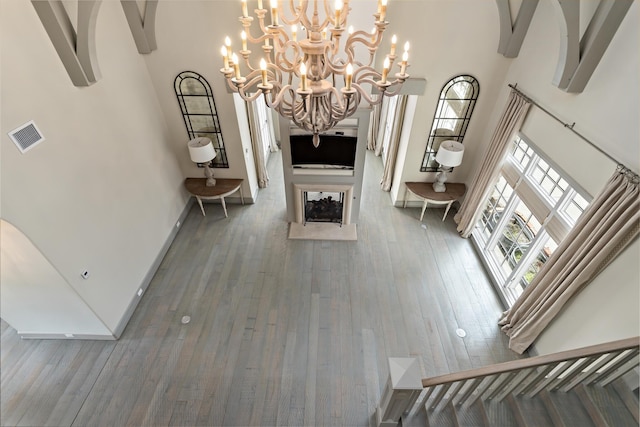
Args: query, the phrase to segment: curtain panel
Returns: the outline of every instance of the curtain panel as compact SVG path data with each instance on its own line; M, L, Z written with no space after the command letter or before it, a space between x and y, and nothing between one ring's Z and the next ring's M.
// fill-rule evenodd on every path
M254 103L247 102L247 114L249 119L249 123L254 161L255 164L259 188L265 188L268 186L269 178L265 160L263 144L261 132L259 126L260 126L260 122L258 114L257 107Z
M399 97L396 108L395 118L393 124L393 129L386 155L384 166L383 176L381 180L381 189L384 191L389 192L391 188L400 140L401 138L408 95L398 95Z
M638 189L638 176L620 165L604 188L583 213L571 231L545 263L530 285L524 291L509 310L504 313L499 324L510 339L509 346L512 350L520 354L524 352L569 301L584 288L638 235L640 228L640 201Z
M378 136L380 123L381 107L381 103L380 103L373 106L370 115L370 120L368 137L367 142L367 150L375 151L378 145Z
M457 224L457 229L462 237L468 238L470 235L482 212L482 205L486 200L497 177L514 134L520 127L530 107L531 103L517 92L512 90L510 94L504 111L493 134L488 151L481 165L477 170L465 197L461 204L459 212L453 217Z

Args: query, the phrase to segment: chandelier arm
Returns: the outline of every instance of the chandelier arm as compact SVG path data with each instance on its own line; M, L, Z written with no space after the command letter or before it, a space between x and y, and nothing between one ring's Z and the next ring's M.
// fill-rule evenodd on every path
M239 19L242 23L242 25L247 37L247 41L253 44L259 44L263 43L266 36L265 32L263 30L263 35L259 37L255 38L252 36L250 31L252 19L240 17Z
M341 105L341 102L337 101L341 98L337 95L336 97L337 104L332 104L331 107L332 113L331 117L334 118L330 121L338 122L345 119L348 115L350 109L351 101L351 97L346 95L346 102L343 108Z
M261 80L261 76L257 76L257 72L249 74L242 83L233 83L235 92L236 90L243 100L250 102L254 101L259 96L262 90L258 88L257 92L250 94L247 92L252 92L252 88L257 87L259 81Z
M390 97L397 96L402 88L402 85L406 79L401 79L399 78L395 80L391 82L389 87L393 87L393 90L388 90L388 89L383 92L383 95Z
M252 67L250 63L249 56L250 55L243 55L243 58L246 65L249 69L250 70L250 74L256 71L256 68ZM248 79L248 76L247 77Z
M333 107L337 107L341 113L345 108L345 107L343 103L342 98L343 97L339 90L332 86L329 91L329 95L325 98L329 101L329 105L333 110ZM331 101L331 97L335 97L335 104Z
M323 2L325 13L326 18L324 23L322 24L326 25L329 23L327 22L331 19L328 17L334 17L335 15L335 11L332 11L329 4L329 1L325 0ZM330 21L333 23L333 20ZM315 0L316 2L318 1L316 0Z
M231 80L231 76L227 77L226 75L225 78L225 79L227 83L229 88L233 91L235 92L237 91L237 87L235 85Z
M267 104L270 108L274 108L276 109L280 108L280 105L285 95L288 91L292 90L290 85L288 85L283 87L278 91L277 91L277 95L275 95L275 100L273 99L276 92L276 91L273 91L272 98Z
M353 77L353 81L360 83L368 83L375 84L375 80L365 78L369 77L381 79L381 73L378 73L373 67L369 66L363 66L354 71Z
M275 27L269 27L269 32L271 33L269 34L273 36L274 45L276 40L277 39L278 41L281 48L290 40L288 35L284 29L284 27L280 25L281 26ZM283 40L284 38L284 42L280 40L281 35ZM278 36L276 39L276 35L278 35Z
M322 98L316 105L316 118L314 121L317 130L322 131L326 130L332 127L331 126L335 112L334 107L331 101L331 94ZM316 119L320 116L320 120Z
M296 104L292 104L291 112L290 116L293 122L299 127L304 127L300 125L305 123L309 115L313 108L309 108L308 103L311 97L306 97ZM299 112L303 112L302 116L298 116Z
M247 102L252 102L256 100L263 92L261 89L256 92L251 93L250 95L246 92L245 92L243 88L241 96Z
M295 16L298 15L294 1L295 0L289 0L288 3L289 7L289 11ZM301 4L305 2L303 1L305 0L301 1Z
M265 18L267 11L266 9L256 9L256 16L257 14L260 29L265 36L268 34L268 26L265 25ZM266 37L261 37L259 42L261 43L264 39Z
M298 20L301 25L305 28L307 29L311 28L312 24L310 20L309 21L307 13L308 5L308 0L302 0L300 6L298 14Z
M284 10L279 10L279 17L285 24L290 25L297 24L301 22L301 17L303 14L298 11L295 5L294 0L289 0L288 2L289 8L288 6L289 11L293 16L293 18L287 18L285 15ZM301 1L300 9L302 10L302 4L306 3L305 1Z
M273 62L276 66L281 68L285 71L289 73L293 73L296 71L295 69L301 57L300 50L298 46L294 41L289 40L283 45L282 49L276 49ZM289 51L290 46L295 54L294 56L290 61L285 53Z
M361 85L357 83L353 83L352 88L356 90L365 100L369 105L373 106L381 103L383 97L378 95L376 99L375 99L369 96L367 92L363 89Z
M330 72L329 74L335 74L335 73L344 75L348 61L345 62L342 58L328 57L326 63L325 68L328 68Z
M319 31L323 31L321 30L324 29L328 28L329 24L333 22L332 19L327 16L320 25L319 27Z
M382 39L382 31L377 31L373 34L367 32L363 30L360 30L353 33L350 37L351 41L350 44L360 43L365 46L369 48L377 49Z
M327 54L327 50L325 50L325 57L327 60L325 66L325 73L327 68L331 71L325 75L335 74L339 74L344 75L346 71L346 66L350 63L353 65L362 66L362 64L358 62L354 62L354 52L352 47L351 50L347 50L347 48L345 45L345 53L348 55L346 60L340 57L337 52L331 52L331 55Z
M331 32L330 41L331 51L331 55L334 56L336 55L339 49L340 45L340 41L341 37L342 29L331 28Z
M345 118L349 117L355 113L360 103L361 98L359 91L355 91L351 96L347 96L347 101L343 116L340 120L344 120Z

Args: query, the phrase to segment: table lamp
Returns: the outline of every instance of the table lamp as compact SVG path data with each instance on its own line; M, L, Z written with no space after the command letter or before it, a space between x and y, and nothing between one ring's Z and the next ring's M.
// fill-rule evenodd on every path
M196 163L203 164L205 169L206 186L215 186L216 181L213 177L213 172L210 166L211 161L215 158L217 154L210 139L205 137L200 137L192 139L188 143L188 147L191 160Z
M446 190L445 182L447 178L447 175L453 167L460 165L462 161L464 150L463 144L457 141L451 140L446 140L441 143L436 155L435 160L441 165L440 170L436 178L436 182L433 183L433 188L435 192L445 192Z

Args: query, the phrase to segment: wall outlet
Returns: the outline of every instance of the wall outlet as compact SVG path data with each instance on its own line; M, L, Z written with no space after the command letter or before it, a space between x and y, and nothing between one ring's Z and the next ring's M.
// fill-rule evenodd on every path
M88 270L83 270L81 274L81 277L84 279L88 279L90 276L90 274Z
M64 333L65 337L69 338L73 338L74 336L73 334L69 333L65 333L65 335Z
M137 295L140 296L143 294L143 289L141 288L137 291Z
M179 228L181 224L181 222L179 221L177 221L176 226L176 228Z

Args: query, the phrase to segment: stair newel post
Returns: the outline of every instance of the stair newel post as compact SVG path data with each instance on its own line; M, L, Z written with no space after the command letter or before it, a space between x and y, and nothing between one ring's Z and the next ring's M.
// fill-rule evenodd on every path
M389 376L384 388L378 407L376 409L377 427L397 427L401 418L407 416L423 389L421 381L422 374L417 358L389 358Z

